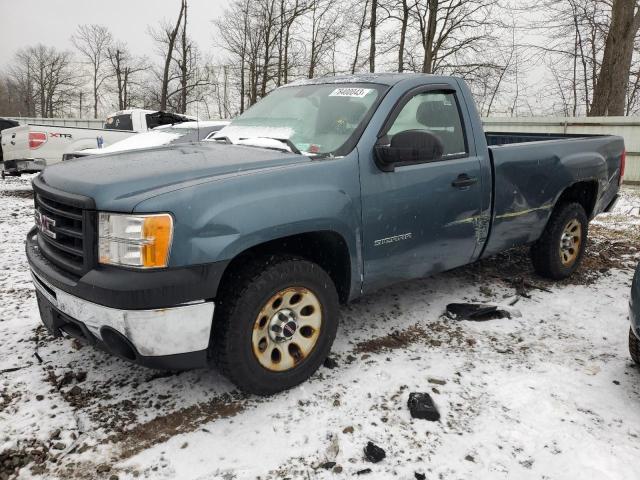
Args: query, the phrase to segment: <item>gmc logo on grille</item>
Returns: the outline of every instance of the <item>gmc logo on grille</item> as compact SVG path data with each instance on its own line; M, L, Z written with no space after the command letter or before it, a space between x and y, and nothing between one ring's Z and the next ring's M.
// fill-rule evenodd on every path
M52 229L56 224L55 220L47 216L36 210L35 213L35 222L37 227L39 231L51 238L56 239L56 233Z

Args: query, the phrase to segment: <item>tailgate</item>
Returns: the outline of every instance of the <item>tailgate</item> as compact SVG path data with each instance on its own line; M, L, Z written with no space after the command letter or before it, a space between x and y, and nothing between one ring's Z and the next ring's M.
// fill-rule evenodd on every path
M22 125L20 126L6 129L1 132L1 140L3 155L3 160L9 160L33 158L32 153L29 148L28 137L30 127L27 125Z

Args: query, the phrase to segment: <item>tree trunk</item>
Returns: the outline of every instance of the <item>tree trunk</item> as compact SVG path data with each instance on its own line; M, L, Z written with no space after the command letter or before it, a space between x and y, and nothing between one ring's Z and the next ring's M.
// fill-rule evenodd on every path
M123 80L122 81L121 103L121 109L124 110L128 108L128 94L127 89L128 91L129 71L129 67L125 67Z
M97 69L94 74L93 81L93 88L94 106L93 111L94 109L94 119L98 119L98 96L97 75Z
M577 18L574 14L574 22L576 26L575 37L574 41L573 64L572 88L573 98L573 116L575 117L577 113L578 98L577 89L577 67L578 45L578 35Z
M633 54L634 40L640 26L640 13L635 13L636 0L614 0L612 6L612 13L611 24L607 35L602 63L594 93L593 104L589 116L613 116L624 115L625 109L625 99Z
M187 76L189 48L187 36L187 4L185 0L184 11L184 18L182 36L182 54L181 77L181 90L180 109L180 113L186 114L187 104L187 90L188 80Z
M377 14L377 0L371 0L370 32L370 41L369 64L369 71L374 74L375 71L376 40Z
M46 118L47 109L46 96L44 85L45 85L44 72L44 66L40 66L40 111L41 117Z
M433 73L433 64L434 58L433 45L436 33L437 23L438 0L428 0L428 16L426 32L425 32L423 45L424 49L424 57L422 73Z
M125 110L124 103L123 92L124 88L123 81L121 61L121 54L120 50L116 50L115 57L116 74L116 78L118 93L118 102L119 110Z
M409 8L406 0L402 0L402 19L400 35L399 43L398 60L398 72L404 72L404 53L409 14Z
M277 87L281 86L282 82L283 55L284 49L283 41L284 19L284 0L280 0L279 24L278 37L278 55L277 66L276 85Z
M249 29L248 26L248 1L245 5L247 9L243 11L243 24L244 22L243 31L243 43L241 51L240 84L240 111L241 115L244 112L245 108L246 82L245 77L245 66L246 62L245 60L247 48L247 38Z
M287 23L285 32L283 62L283 83L286 84L288 83L289 63L289 47L290 33L291 23Z
M358 32L356 44L355 49L355 54L354 59L352 64L351 73L354 74L356 69L359 55L359 50L363 32L366 20L367 9L369 0L365 0L365 4L363 9L363 13Z
M262 75L260 90L260 97L263 98L266 94L266 90L268 78L269 62L271 58L271 44L272 40L271 35L273 28L273 11L275 2L272 1L268 6L269 10L268 11L267 23L265 33L265 40L263 60L262 70L261 77Z
M182 17L186 4L186 0L182 0L179 15L175 27L170 34L168 40L168 49L164 64L161 89L160 110L166 110L167 104L169 74L175 42L182 19Z

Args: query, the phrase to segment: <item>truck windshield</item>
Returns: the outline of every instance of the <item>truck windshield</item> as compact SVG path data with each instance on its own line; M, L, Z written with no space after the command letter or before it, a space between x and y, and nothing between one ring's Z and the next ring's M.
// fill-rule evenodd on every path
M225 137L232 141L266 138L289 141L303 154L320 155L343 155L353 148L357 133L364 125L364 120L372 112L374 105L387 87L381 85L351 83L353 84L329 84L289 86L280 88L271 93L233 121L230 125L222 129L214 138Z

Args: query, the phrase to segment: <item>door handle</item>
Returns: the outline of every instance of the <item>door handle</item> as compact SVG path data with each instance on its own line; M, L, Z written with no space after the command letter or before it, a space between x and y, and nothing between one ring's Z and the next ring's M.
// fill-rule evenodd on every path
M460 188L465 188L477 183L478 180L477 177L470 177L468 174L464 173L458 176L451 184L453 187Z

